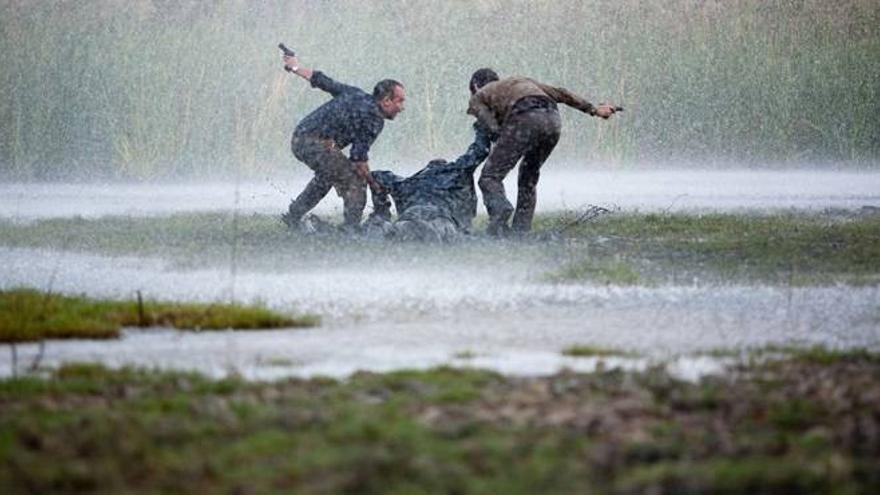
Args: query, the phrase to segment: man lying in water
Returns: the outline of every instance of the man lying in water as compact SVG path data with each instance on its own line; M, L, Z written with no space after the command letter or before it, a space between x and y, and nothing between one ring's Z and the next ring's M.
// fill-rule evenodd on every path
M473 219L476 214L477 200L473 176L476 169L485 158L491 144L489 135L478 129L475 140L466 153L453 162L440 159L431 160L426 167L409 177L403 177L388 171L372 171L372 176L382 188L382 192L372 191L373 212L364 224L366 234L402 240L441 241L451 241L464 234L470 233ZM391 208L392 200L398 215L397 221L392 222Z

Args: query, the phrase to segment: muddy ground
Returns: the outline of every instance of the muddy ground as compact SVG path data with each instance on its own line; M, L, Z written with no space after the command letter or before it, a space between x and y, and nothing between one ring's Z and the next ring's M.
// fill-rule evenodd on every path
M796 351L776 350L743 358L723 373L708 375L698 382L680 381L659 368L634 373L611 368L587 374L565 371L542 377L512 377L484 371L442 368L423 372L359 373L344 381L323 379L247 382L235 377L217 381L197 375L130 370L111 371L95 365L69 365L44 377L0 380L0 485L5 493L194 493L596 493L631 494L734 493L845 494L876 493L880 486L880 357L862 351L839 353L816 348Z

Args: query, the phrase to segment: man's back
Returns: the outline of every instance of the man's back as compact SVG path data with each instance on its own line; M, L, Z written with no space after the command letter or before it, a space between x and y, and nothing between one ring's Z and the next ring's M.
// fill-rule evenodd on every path
M294 133L295 136L312 136L323 139L332 139L338 150L354 143L350 156L353 161L366 161L369 147L384 127L384 118L379 109L373 96L358 88L339 83L319 71L315 71L311 79L312 86L323 90L331 94L333 98L320 106L300 121Z
M560 103L570 106L592 115L595 108L583 98L563 88L542 83L530 78L518 77L510 77L488 83L473 95L469 103L468 113L475 116L489 129L494 132L498 131L500 127L516 109L517 103L529 98L541 98Z

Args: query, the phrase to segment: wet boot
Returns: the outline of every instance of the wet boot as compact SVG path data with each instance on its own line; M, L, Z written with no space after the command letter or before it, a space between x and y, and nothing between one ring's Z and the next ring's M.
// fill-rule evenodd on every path
M300 228L302 223L302 219L306 212L298 208L298 201L295 200L291 202L287 211L281 215L281 220L288 228L296 230Z
M511 228L506 222L502 221L490 221L487 227L487 234L491 237L501 238L505 238L509 236L511 232Z
M290 228L298 230L301 226L303 216L314 208L326 195L330 190L332 186L330 180L325 175L316 174L309 182L304 189L290 204L287 213L281 215L282 222Z
M301 221L301 215L296 214L290 211L282 213L280 217L281 222L291 229L298 229Z
M489 216L489 222L487 228L487 235L494 237L506 237L510 231L510 227L508 221L513 212L513 207L503 193L487 194L484 190L484 200Z
M492 237L503 238L508 237L511 232L511 228L507 222L511 215L511 210L503 210L502 212L494 216L490 216L489 222L487 228L487 234Z

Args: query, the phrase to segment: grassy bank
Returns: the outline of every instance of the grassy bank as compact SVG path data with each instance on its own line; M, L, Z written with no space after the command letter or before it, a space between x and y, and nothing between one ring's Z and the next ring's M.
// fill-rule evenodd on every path
M424 160L463 151L469 142L471 119L465 115L468 78L474 69L491 65L504 75L526 75L570 88L595 102L612 101L628 109L620 118L605 123L565 110L566 132L555 157L614 164L636 161L845 162L876 163L880 155L880 91L880 4L871 0L841 0L832 6L821 0L666 1L608 0L513 2L401 2L340 0L336 2L229 0L193 2L91 0L79 2L0 2L0 107L0 175L19 178L96 177L156 178L184 174L198 177L243 174L254 176L293 165L287 142L296 121L327 98L282 73L276 43L286 41L300 53L304 64L366 89L385 76L401 80L408 87L407 111L384 131L372 156L387 167L402 159Z
M570 248L571 261L548 277L552 280L594 280L617 284L685 283L694 281L731 283L758 282L799 286L838 283L875 285L880 282L880 215L852 215L783 213L766 215L718 214L701 215L657 214L606 215L568 230L567 236L576 241ZM553 219L547 219L545 226L553 225Z
M142 301L113 301L57 295L29 289L0 290L0 343L10 343L62 338L116 338L123 326L168 326L180 329L205 330L228 329L257 329L313 326L319 323L317 317L311 316L292 317L275 313L263 307L231 304L206 304Z
M878 284L880 277L880 215L846 213L698 214L609 214L566 229L559 235L550 235L566 223L563 215L543 215L536 221L535 238L497 242L480 236L467 243L433 246L347 238L343 236L305 237L288 232L274 216L256 215L235 219L229 214L212 213L143 218L109 217L94 220L56 219L20 224L0 221L1 244L10 247L36 247L114 255L156 256L172 261L177 268L228 267L234 250L236 266L242 270L274 270L281 266L306 269L361 266L361 259L345 255L354 247L375 266L414 267L472 264L501 266L533 260L532 266L544 269L541 280L556 282L585 281L618 285L709 282L714 283L767 283L793 286L823 284Z
M601 493L624 494L741 493L854 494L880 491L879 461L880 359L875 353L811 351L807 354L738 367L695 383L678 381L659 369L637 372L608 371L589 374L562 373L542 378L513 378L482 371L441 369L383 374L360 373L345 381L321 379L252 383L231 379L213 381L197 375L124 369L115 372L95 365L68 365L44 378L28 377L0 381L0 486L8 493L86 492L167 493L220 492L251 493Z
M155 256L172 261L177 269L228 268L231 262L231 253L235 250L237 267L243 270L274 271L280 266L291 269L363 267L364 260L370 260L371 265L393 264L398 267L414 267L453 262L491 262L499 257L516 254L532 257L543 251L543 247L526 243L502 248L496 243L487 244L481 239L456 245L433 245L387 242L381 239L354 238L340 234L305 236L292 232L281 223L278 215L256 214L234 218L231 213L196 213L157 217L105 217L97 219L54 219L25 224L17 224L0 219L0 245L12 247L41 247L79 252L113 255ZM342 219L330 219L338 224ZM360 254L352 257L352 250Z

